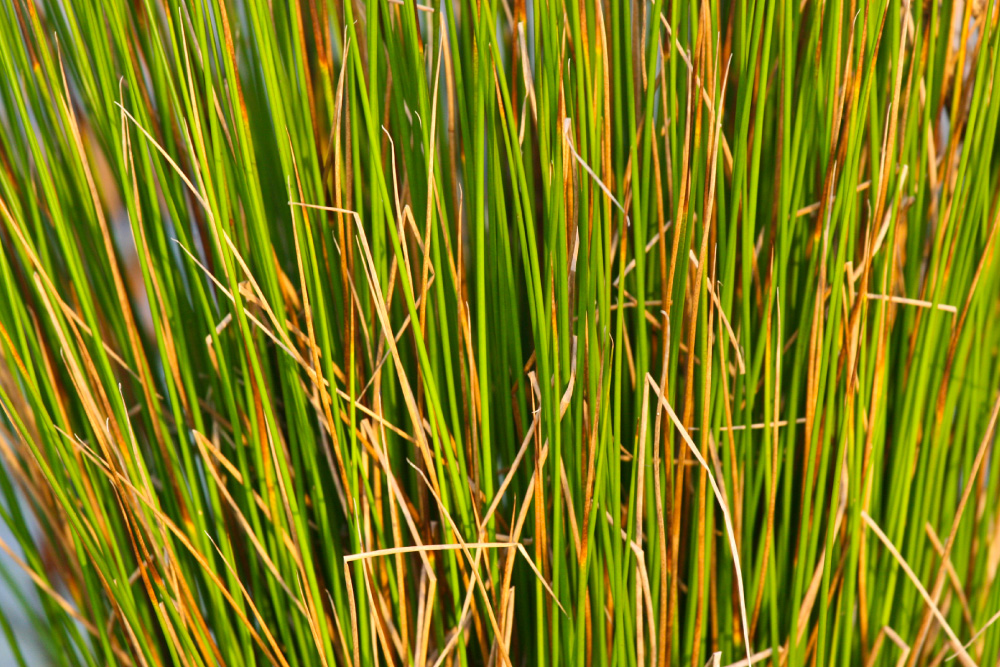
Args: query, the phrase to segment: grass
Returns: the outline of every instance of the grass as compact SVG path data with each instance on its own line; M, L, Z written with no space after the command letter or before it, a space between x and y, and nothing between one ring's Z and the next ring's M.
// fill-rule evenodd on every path
M995 432L1000 399L1000 182L997 3L987 0L734 0L730 1L320 0L9 0L0 6L0 484L2 517L17 538L5 566L27 569L43 603L29 614L55 665L692 665L886 665L997 664L1000 659L1000 483Z

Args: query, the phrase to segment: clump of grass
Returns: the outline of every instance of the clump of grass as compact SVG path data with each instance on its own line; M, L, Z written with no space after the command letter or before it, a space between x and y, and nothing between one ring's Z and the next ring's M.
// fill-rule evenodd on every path
M1000 651L1000 485L995 448L1000 382L1000 310L997 4L988 0L478 1L200 0L11 0L0 7L0 434L2 513L19 544L1 546L30 575L42 601L32 618L56 665L584 665L706 664L840 665L996 664Z

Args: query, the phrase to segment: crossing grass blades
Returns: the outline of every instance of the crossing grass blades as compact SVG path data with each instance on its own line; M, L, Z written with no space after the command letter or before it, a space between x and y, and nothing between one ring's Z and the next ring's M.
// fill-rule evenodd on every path
M23 608L0 608L0 623L21 667L28 665L10 615L26 613L52 664L68 666L601 665L996 665L1000 659L1000 470L996 448L1000 399L1000 121L998 4L993 0L420 0L6 0L0 7L0 509L13 537L2 544L4 581Z

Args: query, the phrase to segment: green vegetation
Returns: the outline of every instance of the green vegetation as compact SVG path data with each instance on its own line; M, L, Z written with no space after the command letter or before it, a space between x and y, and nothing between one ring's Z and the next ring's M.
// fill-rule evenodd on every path
M1000 183L997 3L991 0L742 0L725 1L382 0L5 0L0 8L0 508L19 544L3 545L8 568L28 568L42 602L31 618L57 665L219 665L692 665L716 664L835 665L998 664L1000 642L1000 452L996 451L1000 382Z

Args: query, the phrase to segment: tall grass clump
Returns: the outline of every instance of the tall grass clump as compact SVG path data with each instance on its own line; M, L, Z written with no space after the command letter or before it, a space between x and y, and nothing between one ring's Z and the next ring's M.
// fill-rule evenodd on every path
M1000 464L996 447L1000 404L1000 119L998 2L978 0L314 0L3 0L0 6L0 509L17 543L3 543L5 587L22 568L35 590L15 589L53 664L70 666L363 665L776 665L997 665L1000 660ZM6 607L0 625L21 657Z

